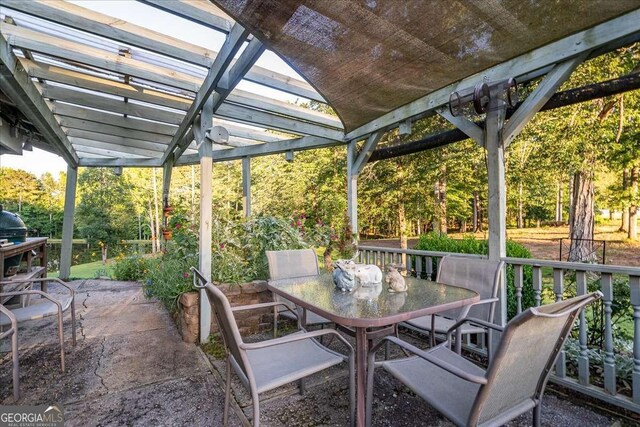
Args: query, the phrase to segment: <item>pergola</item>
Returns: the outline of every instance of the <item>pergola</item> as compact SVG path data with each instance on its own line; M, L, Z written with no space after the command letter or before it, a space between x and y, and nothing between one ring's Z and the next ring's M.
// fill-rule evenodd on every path
M34 146L62 155L68 164L60 277L69 278L77 167L164 167L163 199L167 200L172 167L200 163L201 171L200 271L211 277L211 162L242 160L245 214L250 215L250 161L252 157L347 144L348 208L353 230L357 232L357 178L386 131L395 130L410 135L413 121L438 113L487 150L489 186L489 258L500 259L506 255L504 150L578 66L585 60L640 40L640 0L572 2L470 1L440 2L381 0L356 1L290 0L141 0L147 5L192 22L193 32L215 30L226 37L218 51L194 44L63 1L3 0L0 11L4 17L0 31L1 125L0 153L20 153L25 134ZM243 80L305 100L330 104L338 117L237 87ZM521 83L543 78L507 121L508 95L512 79ZM272 50L304 77L304 81L254 64L266 50ZM476 104L483 126L449 108L451 99L457 104ZM205 293L201 295L201 337L208 337L211 312ZM499 321L505 322L506 297L503 291Z

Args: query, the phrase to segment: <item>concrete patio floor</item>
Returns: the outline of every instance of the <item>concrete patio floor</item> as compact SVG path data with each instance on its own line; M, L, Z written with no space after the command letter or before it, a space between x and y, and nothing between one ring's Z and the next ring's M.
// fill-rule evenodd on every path
M71 282L77 288L78 344L74 349L71 345L70 321L65 317L67 372L61 373L54 318L22 323L19 327L21 398L18 403L23 405L63 403L67 426L108 426L125 425L148 426L221 426L224 394L221 380L224 376L224 362L211 356L207 357L197 346L183 343L169 314L158 302L144 298L142 287L138 283L88 280ZM283 427L339 426L346 425L348 409L346 368L338 366L310 378L307 383L307 392L301 397L294 383L263 395L261 401L261 423L266 426ZM374 412L374 426L453 426L424 402L392 378L380 371L376 373ZM548 392L545 396L542 421L545 426L615 426L638 425L633 422L557 396L558 392ZM238 380L234 379L233 387L234 395L230 420L230 426L250 425L251 410L250 399ZM0 355L0 405L14 404L11 392L11 359L8 353ZM531 424L531 415L527 414L512 422L508 426L526 426ZM8 342L2 342L2 351L7 352ZM263 338L255 335L252 340Z

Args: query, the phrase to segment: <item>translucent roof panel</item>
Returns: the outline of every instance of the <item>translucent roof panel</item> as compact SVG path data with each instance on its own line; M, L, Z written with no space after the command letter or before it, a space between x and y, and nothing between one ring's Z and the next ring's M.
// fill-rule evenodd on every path
M331 0L212 0L231 16L278 53L309 81L332 105L350 131L396 108L452 83L549 43L640 7L639 0L608 0L574 1L540 0L435 1L363 0L359 1Z

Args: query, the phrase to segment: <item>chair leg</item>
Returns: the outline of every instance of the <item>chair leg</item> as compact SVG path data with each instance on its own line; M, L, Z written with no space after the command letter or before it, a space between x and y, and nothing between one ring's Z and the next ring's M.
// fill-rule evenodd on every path
M532 422L533 427L540 427L541 425L541 401L538 401L538 403L533 409L533 424Z
M72 345L75 347L77 343L76 334L76 323L75 302L75 298L73 298L71 304L71 308L72 328Z
M225 395L225 399L223 417L223 426L226 427L228 423L228 415L230 399L231 383L231 368L229 359L230 355L227 355L226 368L226 372Z
M59 313L58 318L59 339L60 343L61 351L61 368L62 372L65 372L65 360L64 339L63 324L62 313Z
M365 423L366 427L370 427L372 422L372 413L373 393L374 381L375 359L375 354L370 354L368 358L367 383L366 381L366 392ZM353 419L355 419L355 414L353 414Z
M253 427L259 427L260 423L259 414L259 401L258 394L254 387L252 387L251 394L252 398L253 410L253 419L252 423Z
M273 338L277 338L278 322L278 313L277 308L274 308L273 327Z
M349 360L349 383L350 405L350 426L355 427L356 423L356 391L355 368L355 363L353 355Z
M19 371L18 348L18 343L17 330L14 330L12 337L12 348L13 370L13 385L14 399L17 403L20 397L19 386Z

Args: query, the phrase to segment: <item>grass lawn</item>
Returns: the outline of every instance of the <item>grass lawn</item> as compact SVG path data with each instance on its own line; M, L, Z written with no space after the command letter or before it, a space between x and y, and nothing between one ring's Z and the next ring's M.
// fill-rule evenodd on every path
M103 265L102 261L97 261L89 263L77 265L71 267L70 278L73 279L93 279L99 276L110 276L112 271L111 270L112 260L107 260L107 265ZM48 277L58 277L59 273L57 272L48 273Z

